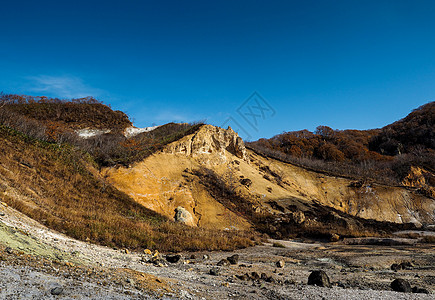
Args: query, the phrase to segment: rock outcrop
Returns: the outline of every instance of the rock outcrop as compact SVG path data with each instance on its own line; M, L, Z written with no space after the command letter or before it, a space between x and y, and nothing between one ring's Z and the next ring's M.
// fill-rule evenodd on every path
M229 126L228 129L224 129L210 125L203 125L199 131L192 135L187 136L178 141L167 146L164 152L174 154L182 154L195 157L198 156L212 154L216 154L225 160L225 153L226 151L241 159L246 160L246 149L243 140Z

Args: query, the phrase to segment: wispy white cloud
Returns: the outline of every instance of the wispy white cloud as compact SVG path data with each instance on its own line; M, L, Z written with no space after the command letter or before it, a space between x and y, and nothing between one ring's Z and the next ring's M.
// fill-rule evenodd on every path
M30 76L26 77L26 90L33 93L38 93L42 95L54 97L65 98L77 98L89 96L93 96L95 97L104 94L102 90L92 87L87 84L80 78L75 76L67 75L59 76L39 75L37 76Z
M160 111L154 118L154 120L160 122L173 122L171 121L178 122L188 122L192 119L190 117L176 112L168 111Z

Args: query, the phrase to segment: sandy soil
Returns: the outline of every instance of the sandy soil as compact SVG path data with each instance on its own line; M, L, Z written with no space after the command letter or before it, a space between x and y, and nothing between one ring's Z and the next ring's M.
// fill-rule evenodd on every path
M426 289L433 293L435 289L435 248L434 244L396 245L356 245L341 243L327 243L300 241L278 241L285 248L273 247L272 243L232 252L181 253L182 259L174 264L159 260L164 266L147 263L153 255L142 253L131 253L122 249L113 249L74 240L49 229L8 207L0 204L0 299L50 299L52 288L61 287L63 292L55 299L140 299L157 298L170 299L174 298L189 299L434 299L434 294L410 294L393 292L389 284L396 278L406 279L414 286ZM311 271L318 269L326 271L332 283L332 288L308 286L307 279ZM217 262L235 253L239 254L239 264L217 267ZM409 269L393 271L391 265L409 261ZM244 274L251 276L253 271L264 278L243 280ZM282 269L275 265L280 259L286 263ZM212 268L217 268L219 275L209 275Z

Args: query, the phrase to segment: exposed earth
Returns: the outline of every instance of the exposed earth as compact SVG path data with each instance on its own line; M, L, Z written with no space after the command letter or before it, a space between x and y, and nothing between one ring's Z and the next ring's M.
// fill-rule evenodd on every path
M2 204L0 208L0 249L1 281L0 299L146 299L150 298L165 299L179 298L184 299L434 299L435 283L435 257L434 244L419 243L417 239L399 237L388 239L349 239L336 242L294 241L271 241L262 245L232 252L181 253L181 258L175 263L167 262L165 254L145 253L132 253L124 249L113 249L75 240L47 228L13 209ZM412 284L433 294L415 293L401 293L392 291L390 284L396 278L406 279ZM307 285L308 277L312 270L324 270L330 278L332 288ZM228 259L234 263L219 261L238 253L238 258Z

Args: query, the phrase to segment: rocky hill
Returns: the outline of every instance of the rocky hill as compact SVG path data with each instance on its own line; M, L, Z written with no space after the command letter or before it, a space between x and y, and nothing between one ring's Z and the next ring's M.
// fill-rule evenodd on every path
M264 154L251 146L247 148L242 140L231 128L225 129L203 124L170 124L140 131L138 128L135 135L127 135L123 132L132 125L126 116L90 99L63 101L53 99L6 95L2 95L3 104L0 109L2 148L1 167L2 199L8 204L50 227L82 240L90 240L101 244L135 248L184 249L225 249L252 245L258 238L258 232L277 238L286 238L298 236L329 238L337 236L351 237L360 236L387 235L396 230L416 227L435 223L435 202L430 188L433 180L431 169L415 166L403 177L400 185L390 185L363 177L341 176ZM322 127L318 134L333 140L341 134ZM76 131L84 128L94 131L92 137L81 137ZM370 138L360 133L362 142L368 145ZM85 106L90 108L87 116L80 120ZM58 127L51 127L51 117ZM187 239L194 231L196 237ZM94 127L91 120L97 120ZM378 130L369 134L379 134ZM309 142L312 136L304 139Z
M181 205L191 214L194 226L213 228L231 228L244 229L252 226L257 229L281 237L289 236L290 232L304 235L308 232L315 234L366 235L393 230L392 225L383 221L400 224L411 223L418 226L434 223L435 201L407 187L390 186L338 177L307 170L297 166L260 155L251 150L245 148L244 143L231 128L227 130L204 124L198 131L168 145L161 151L129 167L107 168L103 170L109 181L118 189L129 195L139 203L170 218L174 216L174 210Z

